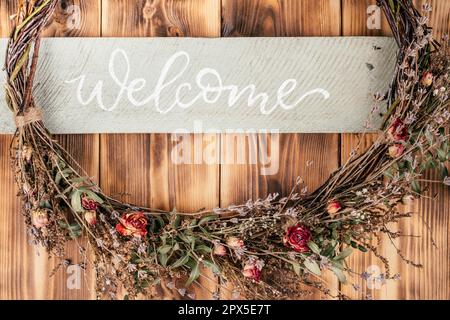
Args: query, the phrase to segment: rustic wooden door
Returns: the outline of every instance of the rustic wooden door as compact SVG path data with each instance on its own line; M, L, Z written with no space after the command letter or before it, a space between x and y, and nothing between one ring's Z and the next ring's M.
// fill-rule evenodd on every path
M270 192L288 193L297 176L303 176L311 191L327 178L329 174L345 161L360 136L349 134L282 134L280 141L280 168L275 176L261 176L259 164L209 164L175 165L170 161L170 151L173 144L168 134L145 134L101 135L66 135L58 137L103 189L112 195L122 197L128 201L147 206L188 210L229 205L265 195ZM388 25L382 20L380 29L367 28L368 8L375 0L62 0L46 36L61 37L150 37L173 36L203 37L296 36L358 36L389 35ZM399 279L379 286L358 275L354 276L348 285L342 286L331 276L326 277L333 290L341 290L352 298L399 299L450 299L449 244L450 208L450 191L440 186L433 186L431 192L436 198L422 200L413 207L404 209L417 212L412 219L401 225L402 233L421 236L404 238L393 246L388 239L383 239L383 254L391 259L391 272L400 274ZM10 168L8 150L11 136L0 134L0 299L91 299L95 297L93 276L88 265L83 273L81 285L73 289L70 285L72 268L59 267L41 251L29 245L16 196L16 191ZM431 22L437 36L450 32L450 0L430 0L433 10ZM9 17L16 12L15 0L0 1L0 36L8 36L11 28ZM350 267L359 273L377 271L376 260L370 255L356 254L351 258ZM195 289L196 297L207 299L217 296L217 284L212 276L205 275ZM217 143L220 158L231 152L223 148L228 135L193 135L189 138L198 142ZM404 265L396 255L397 247L406 257L423 262L423 270ZM68 245L69 265L83 263L75 245ZM163 298L180 298L179 294L164 287ZM228 290L220 290L221 298L231 298ZM261 144L264 137L255 135L255 141ZM311 299L326 298L316 292ZM247 146L239 145L243 153ZM419 5L426 1L414 0Z

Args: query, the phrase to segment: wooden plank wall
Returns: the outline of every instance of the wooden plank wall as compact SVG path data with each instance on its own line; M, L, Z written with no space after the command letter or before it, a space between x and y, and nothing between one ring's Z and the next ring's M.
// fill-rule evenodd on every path
M279 151L279 172L272 176L260 176L261 164L208 164L174 165L171 160L171 150L176 142L167 134L134 134L130 135L75 135L59 137L86 169L100 184L103 189L113 195L144 205L183 210L195 210L205 207L224 206L263 196L272 192L288 193L298 175L303 178L311 191L327 178L348 156L351 149L360 139L360 135L316 134L284 134L280 136ZM381 30L368 30L366 26L367 8L375 0L84 0L62 0L46 36L97 36L140 37L173 36L208 37L280 36L326 36L385 35L390 33L384 20ZM405 234L419 234L421 238L404 238L397 245L409 257L424 263L424 269L414 269L401 263L386 239L383 251L392 260L391 271L402 275L399 281L390 281L380 289L368 290L364 280L356 276L343 286L338 284L333 277L326 276L332 290L341 290L352 298L399 299L450 299L449 262L450 255L448 229L450 225L449 210L449 190L434 185L431 192L438 195L437 199L423 200L412 208L405 208L419 213L410 221L403 223L401 227ZM8 149L11 136L1 135L0 143L0 299L90 299L94 297L92 275L87 271L83 275L81 289L68 289L66 284L67 272L63 267L52 278L48 277L55 265L45 254L28 245L22 218L18 212L19 205L15 197L15 188L9 165ZM264 135L250 135L246 142L227 150L236 136L228 135L192 135L180 137L207 147L215 146L215 156L221 160L231 152L248 152L248 144L255 144L260 148L266 143ZM437 35L450 32L450 2L446 0L432 0L433 10L432 21ZM10 28L9 16L15 12L15 0L0 1L0 36L8 36ZM199 280L194 290L197 298L211 299L218 288L211 274ZM380 264L371 255L355 254L348 266L360 273ZM73 263L82 263L76 243L68 247ZM79 27L73 28L73 4L81 10ZM163 284L163 299L182 298L178 293L169 291ZM229 289L220 289L221 298L230 298ZM326 297L316 292L310 298L317 299ZM432 228L432 237L425 227L423 221ZM366 135L364 146L371 142L371 137ZM437 243L437 248L431 247L432 238Z

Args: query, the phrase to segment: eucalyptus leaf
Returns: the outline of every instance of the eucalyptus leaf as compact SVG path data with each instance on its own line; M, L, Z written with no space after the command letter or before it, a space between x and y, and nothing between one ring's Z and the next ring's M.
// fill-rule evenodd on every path
M301 276L301 269L300 264L296 262L292 262L292 266L294 271L296 274L296 275Z
M200 267L198 262L196 262L192 269L189 277L186 283L186 286L188 286L198 279L198 278L200 275Z
M445 162L447 159L447 154L446 150L441 149L437 149L437 152L438 158L441 162Z
M177 261L173 263L170 267L172 269L178 268L185 265L189 260L189 255L186 254L178 259Z
M212 251L213 250L209 247L205 245L198 245L196 248L197 251L201 251L205 253L211 253Z
M317 262L313 260L307 259L304 262L304 266L312 273L319 276L321 275L321 271L319 266Z
M218 266L214 263L208 260L204 260L203 262L204 266L211 270L214 274L219 274L220 272L220 270Z
M420 185L417 181L413 181L411 184L411 186L412 190L418 194L421 194L421 189Z
M72 192L71 197L71 205L73 209L74 210L78 213L84 212L84 210L81 203L81 194L80 192L76 190L77 191Z
M358 245L358 249L362 252L367 252L368 251L367 248L361 245Z
M84 192L88 198L100 204L102 204L104 203L103 199L99 197L96 193L90 190L89 190L84 191Z
M336 257L335 259L338 260L342 260L348 257L353 251L354 250L350 247L347 247L339 253Z
M158 259L161 264L161 265L165 267L166 266L168 261L168 257L167 254L164 254L162 253L158 255Z
M311 250L313 252L319 255L320 255L321 251L321 250L318 245L314 242L313 241L309 241L308 244L308 246Z
M216 220L218 216L219 215L208 215L210 216L206 216L201 219L200 220L198 224L200 226L210 221Z
M180 226L182 218L180 215L176 215L172 222L172 226L175 230L176 229Z
M172 248L172 246L170 245L164 245L158 248L158 252L162 254L167 254Z
M337 268L332 266L332 267L329 268L335 273L335 274L341 283L343 283L343 284L347 282L347 281L346 277L341 269Z

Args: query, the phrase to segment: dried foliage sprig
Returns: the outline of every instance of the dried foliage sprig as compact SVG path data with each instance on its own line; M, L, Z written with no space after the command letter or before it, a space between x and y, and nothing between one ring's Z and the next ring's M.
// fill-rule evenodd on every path
M41 32L56 6L57 0L22 0L9 43L6 62L7 79L6 88L8 104L15 115L18 128L11 145L11 156L23 206L22 211L34 242L45 247L50 253L63 258L65 243L83 235L88 238L95 257L93 265L96 270L98 298L115 298L121 285L132 298L141 293L150 295L163 278L184 279L186 287L204 277L203 268L210 269L221 284L221 290L228 290L227 282L234 284L233 296L263 299L292 299L306 294L303 283L330 293L320 276L324 270L332 270L342 283L350 271L344 262L354 249L373 252L386 266L385 278L391 278L388 261L378 253L376 240L385 233L391 240L402 235L392 230L388 226L411 215L402 212L401 205L423 195L423 172L430 168L441 168L445 184L450 184L446 165L450 155L449 140L445 130L449 120L449 40L445 37L441 45L434 41L425 15L416 10L410 0L381 0L377 3L383 9L399 47L395 75L387 95L375 95L376 113L380 104L387 104L383 127L376 142L359 157L356 153L317 190L308 195L302 179L298 179L294 190L286 198L275 195L236 206L193 213L182 213L138 207L110 198L88 177L66 150L57 143L45 127L32 95L33 82L37 64ZM398 251L406 263L420 266L406 258Z

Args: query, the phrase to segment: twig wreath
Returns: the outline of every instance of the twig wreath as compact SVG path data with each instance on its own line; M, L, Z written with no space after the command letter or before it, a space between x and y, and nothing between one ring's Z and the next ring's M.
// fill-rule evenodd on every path
M57 143L43 124L40 110L33 99L32 88L37 65L41 34L54 10L58 0L20 0L16 23L9 42L6 62L7 80L6 85L7 101L16 118L17 130L11 145L11 155L26 222L35 244L44 246L50 253L63 258L65 243L83 235L87 237L96 258L92 263L96 273L97 298L116 298L121 285L131 299L141 293L152 296L152 288L164 279L173 278L185 290L191 283L200 283L204 268L211 269L222 290L233 290L233 296L260 299L293 299L307 294L304 284L332 294L320 277L323 270L332 270L341 282L346 282L346 273L351 273L345 262L353 249L373 252L385 265L385 278L392 278L388 262L377 250L377 242L384 233L392 240L402 235L387 226L412 215L402 212L401 205L420 197L424 171L430 168L441 168L444 178L443 183L450 185L446 165L450 155L449 137L444 130L450 119L449 104L449 86L450 54L448 37L440 44L433 40L426 15L431 9L428 5L423 6L424 16L414 7L411 0L379 0L378 5L383 9L399 48L395 74L388 93L375 95L374 113L379 111L379 104L387 104L383 125L376 141L367 151L358 156L355 151L346 163L329 177L323 185L308 195L300 178L293 191L286 197L276 195L239 205L192 213L171 212L138 207L110 198L87 176L66 150ZM405 263L420 266L406 258L398 251ZM80 246L80 250L86 255L86 249Z

